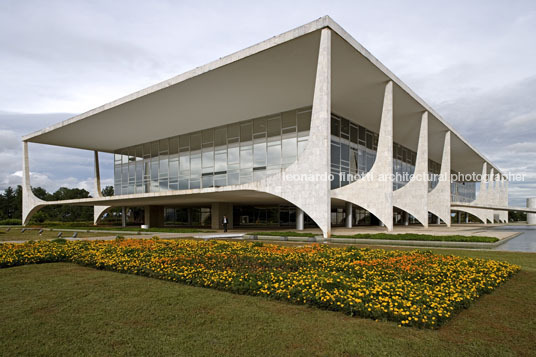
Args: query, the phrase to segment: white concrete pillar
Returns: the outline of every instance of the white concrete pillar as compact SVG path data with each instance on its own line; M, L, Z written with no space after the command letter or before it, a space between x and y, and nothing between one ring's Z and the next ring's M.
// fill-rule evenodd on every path
M151 207L149 206L145 206L144 209L144 225L148 228L152 227L151 226L150 224L151 220Z
M428 227L428 148L428 112L424 112L421 116L420 130L419 135L414 175L408 183L399 189L393 192L393 205L401 209L415 217L424 227Z
M441 220L440 217L436 217L436 224L440 225L441 224Z
M27 225L31 218L31 216L41 208L46 205L46 202L36 197L33 193L31 188L30 179L29 159L28 148L28 143L23 141L23 153L22 157L23 161L22 188L22 225Z
M536 223L536 214L534 213L527 213L527 224L535 225ZM530 208L536 208L536 197L530 197L532 198L527 198L527 207Z
M95 206L93 207L94 211L94 225L97 225L99 220L104 214L107 211L112 207L110 206Z
M94 165L95 185L95 197L103 197L101 190L100 174L100 170L99 159L98 151L94 150Z
M123 205L123 207L121 207L121 217L122 227L126 227L126 209Z
M380 126L376 159L372 168L364 177L347 185L331 191L332 197L347 201L365 209L378 218L382 224L386 226L388 231L392 231L393 227L393 184L392 180L393 166L393 84L390 80L385 86Z
M324 238L329 238L331 234L331 193L329 176L331 170L330 157L331 91L331 42L332 30L327 27L321 30L312 103L310 131L306 147L295 162L277 174L269 176L264 179L239 186L244 190L250 190L268 193L284 199L295 206L301 209L317 224L322 231ZM295 175L317 177L315 180L288 180Z
M469 214L467 213L465 213L465 223L469 223Z
M434 189L428 193L428 210L446 223L449 228L451 224L451 143L451 132L447 131L445 134L439 181Z
M100 168L98 151L94 150L94 181L95 197L103 197L101 189L100 172ZM97 225L99 220L105 212L109 210L112 206L94 206L94 225Z
M403 221L405 226L408 226L409 224L409 213L405 212L403 212Z
M299 230L303 230L304 228L304 211L298 207L296 207L296 229Z
M346 202L345 209L346 213L346 217L345 224L346 228L352 228L353 222L353 204L350 202Z

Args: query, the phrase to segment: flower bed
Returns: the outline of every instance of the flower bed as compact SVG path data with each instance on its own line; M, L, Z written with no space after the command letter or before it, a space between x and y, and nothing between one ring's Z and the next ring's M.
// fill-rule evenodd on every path
M506 263L488 260L439 255L424 251L406 251L348 248L333 248L322 245L312 245L304 247L290 247L247 242L204 241L186 240L169 241L155 239L149 240L84 241L58 243L41 241L22 244L1 244L0 249L0 268L26 264L64 261L107 270L141 275L244 294L259 295L300 304L305 304L358 316L395 321L401 325L435 328L451 318L456 311L466 307L481 295L492 291L521 268Z

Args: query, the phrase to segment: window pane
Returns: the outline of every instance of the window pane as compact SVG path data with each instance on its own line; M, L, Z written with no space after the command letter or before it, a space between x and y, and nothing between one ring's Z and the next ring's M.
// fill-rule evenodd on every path
M298 113L297 117L298 123L298 131L301 132L308 132L310 129L311 115L311 111L304 111L306 112L302 112Z
M227 178L228 185L236 185L240 183L239 178L239 173L237 172L231 172L233 173L228 173Z
M216 172L225 171L227 167L227 155L226 151L217 151L215 155L215 166L214 171Z
M341 143L341 161L343 161L347 163L349 162L349 147L347 144L343 143Z
M343 135L343 134L347 137L349 136L350 132L349 125L349 121L345 119L342 119L341 122L341 135Z
M169 153L170 155L177 154L178 152L178 146L179 142L178 137L174 137L169 140Z
M242 124L240 127L240 141L241 143L246 142L248 142L252 140L252 126L251 121L250 123Z
M190 168L190 158L189 153L182 153L179 158L180 162L179 164L180 166L180 173L189 172Z
M228 177L224 174L222 175L215 175L214 178L214 186L217 187L221 187L226 185L227 183L226 177Z
M227 135L228 139L231 138L239 138L240 134L240 124L232 124L227 127Z
M201 149L201 134L190 135L190 150L197 150Z
M281 163L281 146L279 145L273 145L275 146L270 145L267 149L267 165L269 166L280 165Z
M202 132L202 136L203 144L213 143L213 130L211 129L207 129L209 130L205 130Z
M286 112L282 114L282 129L296 127L296 112L294 111L289 111L291 112Z
M338 137L340 137L340 120L336 117L332 116L331 119L331 135Z
M201 155L199 154L192 154L190 158L190 165L191 177L200 177L201 173Z
M159 162L157 158L151 160L151 181L158 181L158 176Z
M197 189L201 188L200 181L199 179L193 180L194 179L190 180L190 189Z
M373 136L371 132L367 132L366 135L366 146L368 149L372 149L373 145Z
M255 134L264 133L267 131L266 124L266 118L258 118L260 119L255 119L254 122L253 133Z
M271 118L267 120L267 133L268 137L273 137L282 135L281 134L281 120L280 116L275 118Z
M204 188L213 187L213 175L203 175L202 180L202 187Z
M227 143L227 131L226 127L221 127L223 128L216 128L215 131L215 146L225 146Z
M243 168L248 168L252 167L253 161L252 155L252 151L250 148L242 149L241 147L240 154L240 167Z
M204 149L203 151L202 162L203 168L210 168L214 166L214 153L212 150L208 150Z
M350 130L350 140L352 143L357 144L358 142L358 127L351 125Z
M340 165L340 146L335 143L332 140L331 147L331 165Z
M266 166L266 143L264 142L260 142L262 143L258 143L254 144L254 165L255 167L262 166Z
M297 138L295 137L290 137L286 138L282 138L282 162L285 163L292 163L296 160L297 152Z
M161 178L167 178L168 176L168 157L167 155L163 155L161 156L160 157L160 164L159 173Z
M159 141L159 153L166 153L167 155L169 148L169 143L168 139L164 139Z
M189 148L190 146L190 135L181 135L179 138L179 146L181 149L185 148Z
M237 147L230 147L228 150L228 163L231 164L235 164L239 163L239 148Z
M178 160L175 156L175 158L169 161L169 176L170 180L173 179L177 179L178 177L178 168L179 168L178 164Z

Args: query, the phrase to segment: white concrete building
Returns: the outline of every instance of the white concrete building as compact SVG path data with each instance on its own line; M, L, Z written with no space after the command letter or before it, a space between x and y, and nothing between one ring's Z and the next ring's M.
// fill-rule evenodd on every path
M24 199L23 222L28 223L33 213L47 205L66 204L95 206L95 221L111 206L145 206L145 224L153 226L167 224L204 225L219 229L223 215L227 215L231 227L265 226L290 227L318 226L327 238L333 225L383 224L390 231L395 224L418 223L424 225L441 222L450 226L453 212L467 212L486 222L507 220L507 183L502 173L417 95L329 17L325 17L145 89L24 137L23 180ZM99 152L114 153L115 196L44 203L31 192L28 158L28 142L95 151L95 186L100 193ZM451 182L450 173L472 174L476 173L494 174L493 180Z

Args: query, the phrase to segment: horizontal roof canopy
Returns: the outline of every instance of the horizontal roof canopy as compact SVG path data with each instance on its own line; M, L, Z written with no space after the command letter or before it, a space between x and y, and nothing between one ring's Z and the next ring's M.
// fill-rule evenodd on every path
M24 137L24 141L107 152L155 140L312 105L320 32L320 28L329 27L334 31L332 43L332 111L377 132L379 128L384 85L390 79L395 83L394 102L394 141L416 151L421 116L424 110L429 111L429 157L435 161L441 162L444 132L451 129L452 169L464 173L480 173L484 162L497 169L464 139L419 97L329 17L325 17L193 70Z

